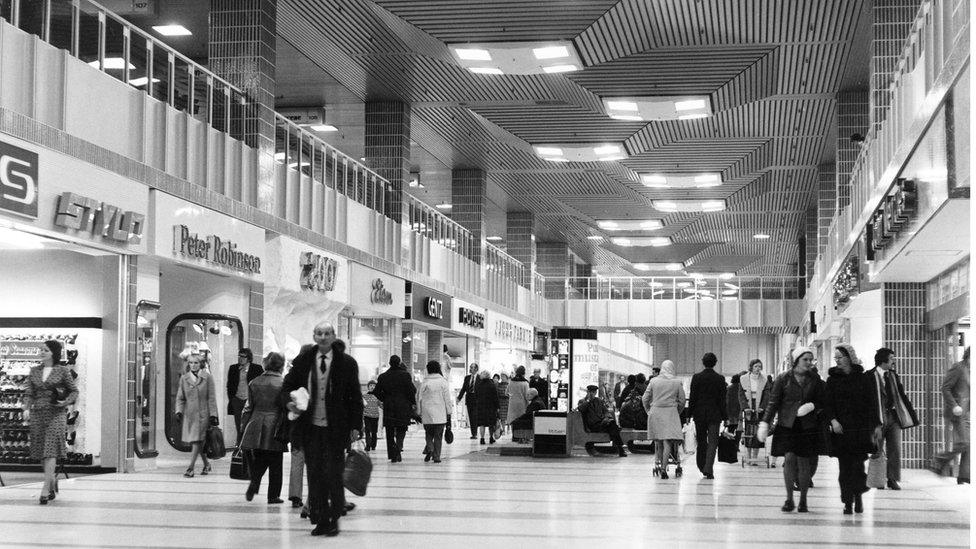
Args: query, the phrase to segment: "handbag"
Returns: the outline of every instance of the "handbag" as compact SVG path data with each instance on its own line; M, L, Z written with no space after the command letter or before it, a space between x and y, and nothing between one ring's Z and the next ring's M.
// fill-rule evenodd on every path
M360 439L358 447L351 448L347 454L343 474L343 486L353 494L359 496L365 496L373 467L370 457L365 451L363 442Z
M887 482L886 473L886 455L882 452L877 453L869 458L866 484L870 488L882 489L886 487Z
M738 444L734 436L728 436L725 432L718 437L718 447L717 452L719 461L725 463L736 463L737 461Z
M250 480L249 466L244 449L237 448L232 455L230 469L230 478L237 480Z
M288 421L286 414L282 413L279 416L275 424L273 432L273 438L275 441L285 445L289 444L291 439L290 432L291 422Z
M223 458L226 454L226 448L224 442L224 436L220 428L216 426L210 426L207 430L205 440L204 449L206 456L210 459L218 459Z
M452 444L454 439L454 436L452 431L450 427L450 425L448 425L444 432L444 441L448 444Z

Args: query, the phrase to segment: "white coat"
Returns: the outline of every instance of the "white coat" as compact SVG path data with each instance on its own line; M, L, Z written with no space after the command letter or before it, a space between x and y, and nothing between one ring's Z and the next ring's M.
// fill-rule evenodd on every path
M452 414L453 402L447 380L439 374L427 374L418 392L417 399L417 404L423 424L428 425L446 424L448 415Z

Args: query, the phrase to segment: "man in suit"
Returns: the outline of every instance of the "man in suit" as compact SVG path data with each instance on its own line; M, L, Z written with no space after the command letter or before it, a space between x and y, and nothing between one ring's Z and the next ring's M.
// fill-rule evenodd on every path
M945 470L959 453L960 459L957 481L958 484L970 484L970 476L970 348L966 347L962 361L955 364L948 370L941 387L944 401L944 412L945 422L952 425L952 449L935 455L928 468L940 475L944 474Z
M261 365L253 363L253 352L248 348L242 348L238 354L239 362L228 367L226 387L228 399L227 414L233 415L237 432L237 438L239 442L244 425L241 424L242 414L248 395L248 384L263 373L263 369Z
M706 479L714 479L713 467L717 449L719 432L722 421L726 420L727 411L726 404L727 385L723 376L713 370L718 361L715 354L708 352L701 357L704 369L692 377L689 398L689 413L695 422L697 443L696 460L699 469Z
M894 351L884 347L877 350L874 358L876 367L867 374L879 412L882 428L882 435L887 461L887 487L893 490L900 490L900 450L902 430L918 425L918 417L907 396L901 381L894 369L895 363Z
M474 389L476 384L479 367L477 363L471 363L469 370L469 374L465 376L463 383L456 401L458 405L463 397L467 397L465 401L468 419L472 440L477 438L477 432L476 417L477 409Z
M313 336L316 345L301 352L292 362L293 366L285 378L281 394L282 403L291 411L300 414L294 423L295 434L301 441L308 470L310 518L315 526L311 535L337 536L339 532L338 520L346 509L343 488L344 457L348 445L359 438L363 421L363 401L360 389L357 360L344 353L345 346L336 339L335 329L331 323L323 322L314 327ZM301 411L291 399L290 392L304 387L310 395L307 409Z

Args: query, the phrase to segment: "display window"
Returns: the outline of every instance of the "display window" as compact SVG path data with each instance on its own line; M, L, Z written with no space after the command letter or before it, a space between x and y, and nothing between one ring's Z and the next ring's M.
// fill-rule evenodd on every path
M239 318L225 315L196 313L187 313L176 316L169 324L166 333L166 395L164 420L166 437L171 446L179 451L188 452L192 447L181 439L181 424L175 419L176 401L180 378L187 370L184 358L195 351L203 356L203 366L209 370L214 378L217 394L218 410L223 410L226 406L223 369L225 365L236 361L238 351L244 347L243 326Z
M383 318L372 318L340 314L337 325L337 336L347 344L347 353L354 357L359 365L360 384L365 385L371 379L376 379L380 373L386 370L390 356L394 354L392 340L398 331L395 319Z
M140 301L137 305L137 339L136 344L137 354L136 402L135 447L136 455L141 458L150 458L158 455L155 442L156 430L156 382L157 360L156 346L157 336L157 319L160 305L154 302Z

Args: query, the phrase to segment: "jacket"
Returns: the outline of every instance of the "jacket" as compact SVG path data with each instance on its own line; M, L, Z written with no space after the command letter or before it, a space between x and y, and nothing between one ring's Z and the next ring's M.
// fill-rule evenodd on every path
M830 368L824 394L824 421L829 422L835 420L839 422L843 430L842 434L831 433L829 456L875 452L874 431L881 423L876 401L873 397L871 382L861 366L856 364L851 366L851 372L846 374L838 367Z
M391 367L377 378L377 384L374 390L374 394L383 404L383 424L387 427L401 427L410 425L415 415L416 403L416 388L409 372L402 365L398 367Z
M777 377L773 384L768 405L762 417L762 421L771 424L774 418L778 427L793 428L799 407L807 403L813 403L815 407L814 411L800 418L803 430L819 429L823 421L824 397L824 383L819 376L811 373L803 384L799 383L792 372L788 370Z
M447 380L441 374L427 374L417 394L417 404L423 425L431 425L446 424L448 417L452 415L453 405Z
M281 417L284 412L279 405L279 397L283 383L283 377L280 372L267 371L249 383L248 390L249 395L242 416L242 421L245 425L239 446L244 449L253 449L282 452L286 450L285 445L275 440L275 431Z
M706 368L693 375L691 382L688 408L691 416L697 424L719 423L727 418L726 397L727 385L723 376L715 372L713 368Z
M947 372L941 387L944 403L944 414L945 418L950 419L957 417L951 412L953 408L958 405L963 409L963 418L969 417L970 409L970 364L965 361L960 361L952 365Z
M750 375L745 375L740 378L740 384L738 397L741 410L748 410L753 409L753 404L749 398L750 391L747 388L751 382ZM768 407L773 384L770 377L762 377L763 384L759 391L761 395L757 404L759 408L755 411L760 413Z
M234 414L231 403L233 398L236 397L240 376L239 362L228 366L226 386L228 400L227 409L227 414L230 415ZM250 363L246 375L247 382L248 384L263 373L263 367L259 364Z
M533 388L537 390L542 402L548 406L549 398L549 383L547 379L534 375L529 378L529 388Z
M524 414L529 402L528 393L530 386L526 379L519 377L514 377L508 385L507 392L509 399L508 406L504 420L506 424L509 424L517 418Z
M726 400L726 415L727 419L730 424L738 424L742 410L739 395L741 392L741 384L730 384L727 389Z
M204 441L209 424L209 418L219 416L216 398L216 389L213 377L208 370L200 369L196 377L192 372L185 372L179 381L176 403L176 412L183 414L181 437L182 441L186 443Z
M597 397L590 399L585 398L580 400L577 407L587 431L598 431L602 429L604 425L614 421L603 400Z
M888 371L895 386L896 400L893 404L896 418L901 428L905 429L917 426L919 421L916 411L909 400L899 377L895 371L892 369ZM883 395L884 385L883 379L878 377L884 375L884 370L877 366L865 373L876 401L875 405L879 413L880 423L884 423Z
M512 430L532 430L534 427L534 413L546 409L546 405L541 397L537 396L529 403L524 414L523 414L511 422Z
M354 358L344 352L345 346L338 339L332 346L333 355L328 378L328 393L326 397L326 416L329 426L342 431L362 430L363 420L363 403L359 381L358 364ZM303 386L310 394L310 403L308 409L302 412L293 423L293 433L303 440L311 428L314 404L317 398L318 382L312 382L312 374L318 351L317 346L310 346L293 359L291 369L284 378L278 403L283 409L290 400L290 393Z
M76 402L79 392L70 369L56 364L52 369L47 380L43 380L43 370L41 366L32 367L29 371L23 405L24 410L48 408L60 408L54 403L58 400L56 391L60 388L65 398L61 399L65 402L61 409ZM63 410L58 416L63 416Z
M477 426L494 426L498 419L498 411L499 403L497 391L494 384L491 379L478 379L474 389L475 399L475 418Z
M470 408L475 405L475 387L477 380L477 374L467 374L464 378L461 388L457 397L456 402L459 404L463 397L467 396L466 406Z

